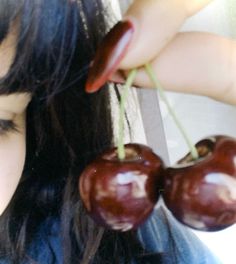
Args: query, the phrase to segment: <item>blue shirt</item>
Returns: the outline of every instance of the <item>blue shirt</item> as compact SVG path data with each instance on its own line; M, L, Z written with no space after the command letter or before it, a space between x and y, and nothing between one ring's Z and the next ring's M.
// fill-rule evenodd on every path
M138 236L143 245L149 252L158 253L163 253L164 264L220 264L220 261L216 259L206 246L188 229L176 221L168 211L168 210L161 207L159 209L155 210L150 218L142 225L138 231ZM40 229L37 236L34 240L29 251L30 258L21 264L27 264L37 262L37 264L62 264L62 254L60 236L60 222L55 219L51 219L48 221L53 221L52 225L46 221ZM5 259L0 259L0 264L10 264L10 262ZM47 229L50 225L50 230ZM135 262L131 263L135 264Z

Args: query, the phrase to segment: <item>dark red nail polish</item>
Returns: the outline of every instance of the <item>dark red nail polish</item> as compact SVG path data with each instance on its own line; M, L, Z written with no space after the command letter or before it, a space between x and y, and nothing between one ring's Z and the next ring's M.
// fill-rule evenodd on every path
M109 78L116 70L118 65L124 56L127 49L131 41L134 32L134 28L133 24L129 21L123 21L118 23L117 23L104 39L96 53L94 61L89 71L88 78L86 84L86 92L92 93L98 90Z

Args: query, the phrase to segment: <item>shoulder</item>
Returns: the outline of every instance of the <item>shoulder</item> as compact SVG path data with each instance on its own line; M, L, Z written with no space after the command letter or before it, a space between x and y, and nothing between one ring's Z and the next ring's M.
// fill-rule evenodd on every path
M165 263L198 264L220 264L220 263L209 250L198 238L190 229L184 226L177 222L168 210L164 207L160 207L154 211L152 215L148 221L139 229L138 234L141 241L146 249L155 252L159 252L163 257L163 259L166 259Z
M32 263L30 262L34 261L38 264L61 264L62 262L62 258L61 235L61 230L60 223L59 219L55 218L50 218L46 220L40 225L40 226L38 231L33 239L31 244L27 252L28 254L25 264Z
M60 223L59 219L55 218L48 218L42 222L42 224L38 228L36 234L32 237L32 241L30 245L26 250L24 261L19 262L22 264L30 264L34 263L41 264L62 264L62 257L61 240L60 242L61 236ZM12 261L7 258L7 256L1 257L0 255L0 264L12 264Z

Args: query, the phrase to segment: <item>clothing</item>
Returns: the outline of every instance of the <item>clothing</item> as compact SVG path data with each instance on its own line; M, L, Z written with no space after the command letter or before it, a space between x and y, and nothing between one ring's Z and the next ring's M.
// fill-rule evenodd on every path
M167 209L161 207L155 210L152 215L146 223L144 223L138 231L138 235L140 240L149 252L158 253L158 252L163 253L164 264L221 264L212 254L191 231L180 224L174 219ZM30 264L34 263L41 264L62 264L62 254L60 236L60 224L58 220L54 219L50 219L42 226L30 249L29 254L32 258L22 264ZM10 264L7 260L0 260L0 264ZM52 226L50 230L48 230L48 226ZM32 260L37 262L32 262Z
M219 264L221 263L209 250L190 229L189 229L178 222L177 221L168 210L161 207L153 213L151 218L145 223L139 231L139 236L141 241L146 248L155 252L164 252L164 263L167 264Z

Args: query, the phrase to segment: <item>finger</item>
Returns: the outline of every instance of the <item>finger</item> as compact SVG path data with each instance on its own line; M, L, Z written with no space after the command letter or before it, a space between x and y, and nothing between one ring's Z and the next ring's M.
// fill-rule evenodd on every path
M125 56L122 60L119 66L120 69L129 69L140 66L153 59L162 49L175 35L186 19L198 11L210 2L212 0L141 0L137 0L128 10L124 17L124 18L133 22L135 31L131 42Z
M228 39L208 33L179 33L176 37L160 54L156 59L152 61L152 66L164 89L177 92L189 93L208 96L220 101L232 104L236 104L236 43ZM154 87L143 68L139 70L134 84L141 87Z
M136 67L143 64L147 61L151 60L172 38L176 33L186 18L211 0L136 0L129 9L123 21L118 23L109 33L101 44L96 53L92 66L89 71L86 87L86 92L95 92L100 88L119 67L123 69ZM193 1L194 5L188 4ZM202 4L196 4L198 1Z

